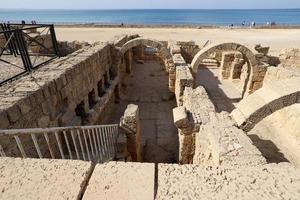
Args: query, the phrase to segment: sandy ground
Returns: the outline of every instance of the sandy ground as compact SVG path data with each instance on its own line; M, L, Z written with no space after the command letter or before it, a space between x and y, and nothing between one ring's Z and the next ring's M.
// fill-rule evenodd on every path
M71 41L75 40L92 42L99 41L106 41L111 40L116 36L124 34L139 34L145 37L161 40L173 40L188 41L195 40L199 45L203 44L208 40L215 42L219 42L232 41L251 46L258 44L269 46L271 46L271 54L276 55L284 48L293 48L300 47L300 29L228 29L203 29L181 28L79 28L57 27L56 30L58 40L66 40Z

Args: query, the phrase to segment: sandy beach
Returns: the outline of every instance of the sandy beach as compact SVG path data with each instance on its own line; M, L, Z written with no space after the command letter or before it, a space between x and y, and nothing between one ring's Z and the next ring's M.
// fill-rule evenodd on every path
M206 43L207 39L213 42L219 42L232 41L241 43L250 47L256 44L259 44L271 47L270 53L277 56L281 50L285 48L298 48L300 45L300 29L233 29L221 28L215 29L177 28L115 28L81 27L76 28L74 27L56 27L56 32L58 40L74 41L74 40L91 42L102 41L108 41L119 35L126 34L138 34L148 38L154 38L158 40L171 40L188 41L195 40L200 46Z

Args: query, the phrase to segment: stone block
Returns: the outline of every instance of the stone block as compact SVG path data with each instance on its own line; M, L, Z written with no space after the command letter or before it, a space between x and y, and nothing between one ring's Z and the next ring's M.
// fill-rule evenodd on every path
M34 92L33 95L34 98L36 103L42 103L45 99L44 95L42 90L38 90ZM36 104L31 104L34 105Z
M22 115L20 109L17 105L15 105L11 107L6 110L6 113L7 111L9 121L12 123L16 122L21 116Z
M186 112L186 111L185 107L181 106L182 107L177 107L173 109L173 113L174 123L175 124L177 128L186 128L190 125L187 113Z
M32 106L29 98L26 98L22 100L18 103L18 106L20 110L23 115L27 114L32 108Z
M185 165L159 164L158 167L158 185L156 199L158 200L173 199L255 199L259 200L270 199L278 200L283 199L297 199L300 194L299 188L300 186L300 170L290 164L284 163L279 164L268 164L261 166L252 166L232 167L228 166L220 167L205 167L198 165Z
M0 158L0 177L1 175L0 184L0 199L12 200L33 199L51 199L55 200L60 199L80 199L82 194L83 194L84 188L92 171L92 166L90 162L77 161L71 160L59 160L37 159L6 158Z
M4 111L0 111L0 129L7 129L9 127L10 123L8 119L7 113Z
M44 116L38 119L38 127L41 128L47 128L49 126L50 122L50 117L48 116Z
M133 163L112 162L104 164L98 164L95 168L84 195L82 200L105 199L118 199L153 200L154 198L154 176L155 178L154 169L155 168L154 164L140 163Z
M179 163L182 164L192 164L193 160L194 153L195 149L195 135L193 134L188 135L182 134L181 133L180 129L178 134L179 140Z

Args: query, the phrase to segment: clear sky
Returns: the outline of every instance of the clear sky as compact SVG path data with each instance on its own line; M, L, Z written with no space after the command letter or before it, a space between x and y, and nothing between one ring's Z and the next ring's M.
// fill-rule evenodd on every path
M300 8L300 0L0 0L0 8L15 8L38 9L104 9L191 9L214 9L212 8L221 9L236 9L241 8L245 9L249 8L269 9L274 8Z

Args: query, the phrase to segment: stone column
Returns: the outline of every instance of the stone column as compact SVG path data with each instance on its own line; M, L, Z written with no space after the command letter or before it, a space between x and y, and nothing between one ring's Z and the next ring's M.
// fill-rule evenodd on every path
M131 49L126 52L124 57L125 57L126 72L126 73L130 74L132 71L132 51Z
M192 75L188 66L178 66L176 69L176 73L175 90L175 94L178 106L182 106L183 105L182 98L186 87L190 87L193 88L194 84L194 79Z
M244 58L243 60L243 55L239 52L237 53L235 53L234 57L234 61L233 61L230 73L230 79L240 79L241 74L242 72L242 68L245 63Z
M170 66L169 69L169 90L174 93L175 91L175 86L176 74L176 70L175 66Z
M144 51L145 47L142 45L141 45L137 47L138 51L138 60L145 61L145 55Z
M222 57L221 64L220 68L219 77L220 80L229 79L231 70L232 64L234 60L234 54L235 56L234 52L223 52Z
M133 104L129 104L131 105L128 105L124 113L124 115L120 120L120 126L125 132L127 140L127 150L131 157L131 161L136 162L141 162L142 158L141 157L140 136L140 127L139 110L138 106Z
M182 164L192 164L193 160L194 151L195 145L194 146L195 141L194 126L194 124L189 121L187 113L185 107L181 106L173 109L174 125L178 128L179 144L179 163Z

